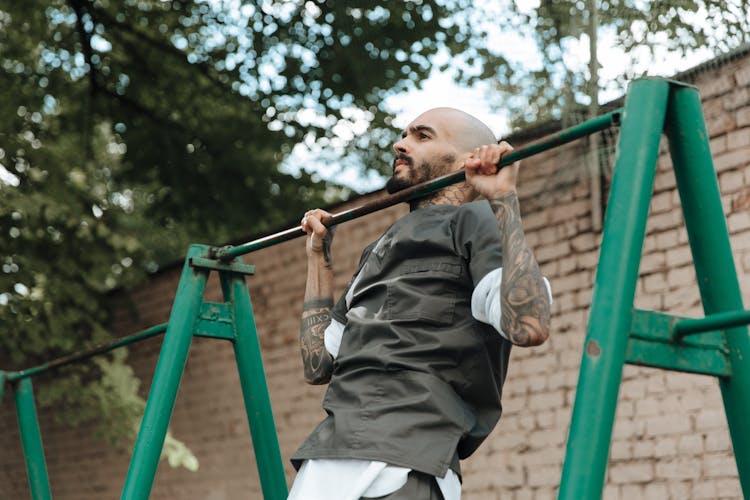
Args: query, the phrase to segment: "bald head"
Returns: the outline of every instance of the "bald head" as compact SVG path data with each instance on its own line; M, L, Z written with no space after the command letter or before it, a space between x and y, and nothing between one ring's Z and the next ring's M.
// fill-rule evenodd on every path
M442 139L451 142L460 153L467 153L483 145L496 143L497 141L492 131L481 121L475 117L463 111L448 107L441 107L428 110L415 119L413 123L434 123L442 132Z

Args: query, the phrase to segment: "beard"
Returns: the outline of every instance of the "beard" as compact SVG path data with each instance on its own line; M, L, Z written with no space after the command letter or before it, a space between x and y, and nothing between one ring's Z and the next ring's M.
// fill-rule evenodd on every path
M394 160L394 171L392 177L387 180L385 187L386 191L391 194L435 178L450 172L450 167L455 160L455 155L446 155L440 158L440 164L438 165L428 161L424 161L416 167L412 158L402 154L398 154ZM395 162L402 159L406 164L402 169L402 176L398 178L395 169Z

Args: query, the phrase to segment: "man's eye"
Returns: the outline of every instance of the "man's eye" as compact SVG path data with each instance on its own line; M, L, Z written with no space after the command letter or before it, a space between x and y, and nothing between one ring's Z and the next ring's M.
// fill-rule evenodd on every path
M425 133L420 133L419 135L420 139L428 139L429 137L429 135Z

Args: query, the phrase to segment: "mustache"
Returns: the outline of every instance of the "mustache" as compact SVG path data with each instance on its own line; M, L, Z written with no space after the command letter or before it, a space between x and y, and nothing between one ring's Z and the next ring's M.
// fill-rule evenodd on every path
M413 166L413 159L407 155L402 153L398 153L400 154L397 154L393 161L392 166L393 170L395 170L396 162L400 160L402 160L406 162L409 167Z

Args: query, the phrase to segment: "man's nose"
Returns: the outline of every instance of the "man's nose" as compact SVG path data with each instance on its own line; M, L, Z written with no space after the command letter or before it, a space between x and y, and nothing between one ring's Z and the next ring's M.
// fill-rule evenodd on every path
M395 152L401 154L405 154L407 153L407 149L403 138L398 141L394 143L393 148Z

